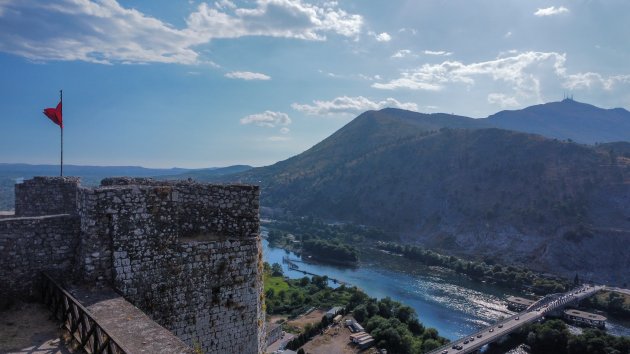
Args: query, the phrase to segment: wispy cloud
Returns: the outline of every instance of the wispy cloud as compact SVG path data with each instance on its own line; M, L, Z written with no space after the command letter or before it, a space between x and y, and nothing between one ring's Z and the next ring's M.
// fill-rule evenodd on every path
M312 104L305 104L293 103L291 108L310 115L327 116L325 115L341 114L350 115L360 113L364 111L381 109L387 107L391 107L417 111L418 107L417 104L409 102L403 103L393 98L389 98L379 101L374 101L362 96L353 97L341 96L328 101L318 100L314 100Z
M462 84L473 87L479 79L489 79L506 83L514 95L490 93L487 102L507 107L518 105L516 97L529 98L535 98L540 102L541 92L541 81L554 77L560 82L563 87L570 89L588 89L594 87L600 87L606 90L611 90L620 84L630 83L630 75L625 74L608 76L593 72L579 73L568 73L565 64L567 59L565 54L554 52L522 52L511 51L500 53L499 57L492 60L471 63L467 64L459 61L447 61L437 64L425 64L415 69L401 72L400 77L386 82L376 82L371 85L375 88L387 90L404 89L434 91L440 91L450 85Z
M253 7L237 7L234 2L223 0L212 6L202 2L187 18L185 28L178 28L134 9L122 7L116 0L97 1L85 0L61 0L54 2L22 0L2 3L3 15L0 25L0 50L36 61L60 60L67 61L77 60L105 64L123 63L128 64L157 62L162 63L201 64L205 62L195 47L219 38L237 38L247 36L262 36L300 39L305 40L325 40L327 34L331 33L347 37L358 37L364 20L360 15L350 14L339 8L337 2L327 2L320 5L311 4L300 0L258 0Z
M445 61L439 64L425 64L414 70L402 72L401 77L384 83L374 83L371 87L390 90L401 88L416 90L438 91L443 89L447 84L457 83L469 85L474 85L477 77L484 76L509 83L518 90L522 92L528 92L534 90L538 87L537 79L529 72L545 62L555 70L562 68L566 59L564 54L539 52L526 52L507 57L503 57L488 61L467 64L457 61Z
M266 112L246 116L240 119L240 123L244 125L251 124L259 126L268 127L272 128L279 126L287 126L291 124L291 120L288 114L280 112L268 111L264 111Z
M402 58L412 56L416 56L414 55L413 55L411 50L407 49L401 49L392 55L391 58Z
M400 33L411 33L413 35L417 35L418 31L416 29L412 28L401 28L397 31Z
M376 32L370 31L367 34L373 37L379 42L388 42L392 40L392 37L387 32L383 32L378 34Z
M424 50L423 53L427 55L442 56L450 56L454 53L445 51L440 51Z
M569 9L563 6L556 7L554 6L550 6L552 7L544 8L540 8L533 14L536 16L542 17L546 16L550 16L557 15L569 12Z
M590 72L580 73L567 75L562 87L573 90L580 89L589 89L598 86L608 91L614 89L616 85L624 83L630 83L630 75L614 75L606 77L598 73Z
M225 77L233 79L249 80L270 80L271 78L270 76L260 73L244 71L236 71L234 72L230 72L225 74Z

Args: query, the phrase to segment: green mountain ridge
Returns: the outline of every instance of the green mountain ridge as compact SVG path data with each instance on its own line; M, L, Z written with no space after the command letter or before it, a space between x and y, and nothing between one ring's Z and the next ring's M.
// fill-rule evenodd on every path
M262 204L266 210L289 212L298 215L313 215L320 218L374 226L401 235L405 240L463 255L495 258L508 263L533 264L540 270L572 275L577 271L586 277L613 282L629 282L630 276L622 269L630 269L630 252L619 251L630 238L630 159L624 154L625 142L592 146L546 138L542 136L488 127L487 120L440 114L429 115L393 109L364 113L329 137L305 152L270 166L252 169L243 173L225 177L220 180L260 184L262 188Z

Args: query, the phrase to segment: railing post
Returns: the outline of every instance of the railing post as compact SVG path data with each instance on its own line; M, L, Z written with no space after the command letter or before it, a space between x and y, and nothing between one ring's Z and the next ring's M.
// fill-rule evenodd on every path
M44 304L50 308L54 317L61 321L61 326L69 331L70 336L78 343L80 348L90 354L94 354L106 352L109 354L131 354L118 341L97 323L95 319L91 317L90 312L84 307L69 293L58 284L46 273L41 273L41 290ZM58 316L59 309L62 313Z

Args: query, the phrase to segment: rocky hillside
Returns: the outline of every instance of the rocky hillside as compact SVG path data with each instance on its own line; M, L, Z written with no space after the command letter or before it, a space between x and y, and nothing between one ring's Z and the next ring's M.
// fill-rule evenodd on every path
M301 154L268 167L256 168L234 176L229 180L262 184L262 205L295 213L374 226L399 234L408 242L418 242L454 253L476 256L491 256L505 262L534 265L541 270L572 274L577 270L582 277L629 283L630 255L622 245L630 239L630 161L617 145L587 146L529 134L487 127L487 121L442 114L427 115L393 109L365 112L327 139Z

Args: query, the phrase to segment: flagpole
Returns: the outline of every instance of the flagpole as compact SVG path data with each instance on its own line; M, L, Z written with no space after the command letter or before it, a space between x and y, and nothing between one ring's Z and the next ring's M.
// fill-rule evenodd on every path
M60 126L61 134L61 145L60 164L60 176L63 177L63 126L63 122ZM60 90L60 96L61 108L63 111L63 99L62 90Z

